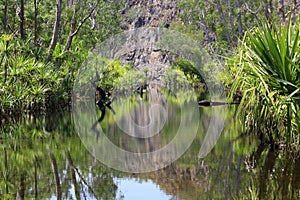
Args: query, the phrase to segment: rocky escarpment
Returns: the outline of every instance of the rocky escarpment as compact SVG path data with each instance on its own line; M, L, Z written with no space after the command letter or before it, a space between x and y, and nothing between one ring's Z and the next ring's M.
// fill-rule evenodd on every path
M125 18L122 24L122 29L127 30L134 29L147 26L154 27L163 27L168 28L171 22L175 20L176 12L176 0L126 0L126 7L122 12Z
M155 45L160 38L157 31L150 28L152 27L169 28L171 22L175 20L176 12L176 0L126 0L126 8L122 12L124 19L120 27L125 31L129 31L130 33L125 45L128 50L127 52L119 57L123 62L133 65L136 69L141 70L147 67L149 70L149 75L155 80L160 80L161 75L164 73L166 67L170 65L172 58L169 54L163 51ZM138 44L134 41L139 40Z

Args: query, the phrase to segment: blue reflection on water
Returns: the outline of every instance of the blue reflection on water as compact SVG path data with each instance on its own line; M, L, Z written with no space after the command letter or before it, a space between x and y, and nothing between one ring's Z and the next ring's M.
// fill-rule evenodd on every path
M147 200L163 200L172 199L173 196L167 194L161 190L159 186L149 179L148 181L137 179L117 178L113 181L118 185L118 190L117 195L118 193L117 199L132 200L140 199Z

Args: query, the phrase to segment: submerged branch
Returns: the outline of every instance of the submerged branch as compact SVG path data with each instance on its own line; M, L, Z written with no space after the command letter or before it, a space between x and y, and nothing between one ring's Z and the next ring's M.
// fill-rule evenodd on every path
M234 104L238 104L241 102L230 102L216 101L206 100L202 100L204 101L199 101L198 104L200 107L204 107L215 106L230 105Z

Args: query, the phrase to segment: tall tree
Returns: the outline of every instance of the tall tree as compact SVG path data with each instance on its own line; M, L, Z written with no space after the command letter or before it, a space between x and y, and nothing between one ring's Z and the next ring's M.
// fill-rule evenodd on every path
M264 0L264 9L265 17L270 21L272 21L272 11L274 11L270 8L272 8L272 0L268 1L269 0Z
M238 12L237 16L238 28L239 36L241 37L243 34L243 30L242 15L242 0L237 0L237 6Z
M226 0L227 2L228 8L229 6L229 14L228 12L229 18L231 29L234 39L236 38L236 34L235 27L233 19L233 11L232 4L231 0Z
M23 40L25 37L25 24L24 11L25 7L24 2L24 0L20 0L20 10L19 14L20 20L20 36Z
M70 31L67 40L64 50L66 51L70 49L72 44L73 39L76 34L78 34L78 33L82 26L87 20L87 19L91 17L91 16L94 12L100 2L100 0L98 0L96 3L88 13L79 23L77 27L76 28L77 22L77 16L78 10L77 3L78 5L77 0L73 5L73 15L72 17Z
M285 20L285 4L284 0L280 0L279 3L278 8L279 6L279 10L281 14L282 20Z
M37 4L37 0L34 0L34 42L36 46L37 44L37 27L38 19L37 21L38 11Z
M7 29L7 18L8 4L8 0L5 0L4 2L3 15L2 20L3 26L3 30L6 31Z
M232 43L230 37L229 30L226 18L225 17L222 6L222 2L218 0L216 4L220 17L220 19L222 23L224 26L225 36L227 40L227 41L231 48L232 48Z
M293 6L292 19L294 24L296 22L297 12L299 13L299 10L300 4L297 3L297 0L294 0L293 2Z
M70 49L72 43L73 37L76 35L74 34L76 30L74 29L76 29L77 17L78 8L76 8L77 2L71 6L73 6L73 15L71 21L71 25L69 34L67 40L66 44L64 49L65 51Z
M52 38L48 49L48 54L51 54L52 51L55 47L57 43L59 31L60 23L61 19L62 7L62 0L57 0L56 3L56 9L55 20L53 28Z

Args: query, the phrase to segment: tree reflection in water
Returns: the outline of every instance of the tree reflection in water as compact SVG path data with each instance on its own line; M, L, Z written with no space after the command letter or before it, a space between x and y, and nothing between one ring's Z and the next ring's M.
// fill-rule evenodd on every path
M239 137L239 133L225 130L214 149L206 158L199 160L197 157L202 137L198 136L189 150L179 160L167 167L152 173L138 174L130 174L117 172L104 166L87 152L75 132L71 119L70 113L64 113L35 118L26 116L17 122L1 125L0 172L0 199L26 198L47 199L52 198L73 199L115 199L118 195L118 185L115 181L115 177L136 180L152 180L165 193L179 199L231 199L235 198L254 199L300 199L300 162L299 155L282 151L275 152L267 147L260 146L255 138ZM203 118L199 130L204 132L209 120L209 112L205 109L200 109ZM129 149L125 141L117 135L111 137L114 142ZM157 138L162 145L172 137L172 133L168 136L161 136ZM144 150L152 150L158 148L154 145L158 142L152 140ZM101 123L108 129L110 121L105 118ZM176 110L168 110L168 115L176 115ZM170 133L176 124L168 124Z

